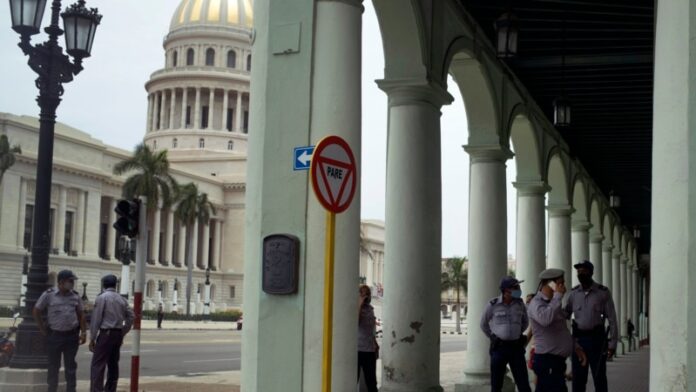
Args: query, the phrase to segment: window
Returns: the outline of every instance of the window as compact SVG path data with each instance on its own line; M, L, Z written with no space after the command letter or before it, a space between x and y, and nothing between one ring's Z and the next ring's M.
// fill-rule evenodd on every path
M28 250L30 250L31 246L32 233L33 229L33 225L34 205L26 205L25 210L25 217L23 239L23 247Z
M177 148L178 144L178 139L176 138L175 137L172 141L172 148Z
M233 115L233 109L229 108L228 110L227 108L226 121L226 129L230 132L232 131Z
M175 49L172 54L172 67L177 67L178 63L178 53Z
M65 217L64 238L63 251L66 253L70 253L71 249L72 233L73 228L74 212L68 210Z
M227 149L229 150L233 150L234 146L234 142L230 140L231 141L228 141Z
M190 105L186 107L185 120L185 128L189 128L191 125L191 112L192 110Z
M230 298L233 299L235 298L235 288L236 290L235 286L230 286Z
M208 128L209 118L209 106L204 106L202 107L201 120L201 128L204 129Z
M100 226L99 232L98 255L100 258L105 260L109 258L107 258L107 231L110 226L110 224L105 223L101 223ZM114 256L118 253L114 252ZM117 235L113 237L118 237ZM112 249L112 251L114 250L116 249Z
M194 65L194 61L195 53L194 49L190 48L187 51L187 57L186 62L187 60L187 66L189 66Z
M206 66L214 66L215 64L215 50L211 48L208 48L206 51Z
M199 141L199 148L205 148L205 140L204 138L200 138Z
M247 71L251 71L251 54L247 56L247 60L246 69Z
M249 113L248 111L244 111L243 124L243 129L244 133L248 133L249 127Z
M230 68L236 68L236 53L234 50L230 50L227 54L227 67Z

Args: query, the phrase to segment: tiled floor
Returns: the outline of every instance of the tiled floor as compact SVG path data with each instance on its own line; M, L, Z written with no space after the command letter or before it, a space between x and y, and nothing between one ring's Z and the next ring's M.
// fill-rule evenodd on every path
M607 373L609 388L610 392L649 392L649 363L650 351L648 346L641 349L619 357L607 365ZM587 392L594 392L591 379L588 383ZM569 391L573 389L569 385Z

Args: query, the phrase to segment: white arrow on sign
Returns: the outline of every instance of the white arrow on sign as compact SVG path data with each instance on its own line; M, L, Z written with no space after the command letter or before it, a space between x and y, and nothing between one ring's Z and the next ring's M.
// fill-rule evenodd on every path
M311 159L311 157L312 155L307 153L307 151L303 151L301 155L297 158L299 162L306 166Z

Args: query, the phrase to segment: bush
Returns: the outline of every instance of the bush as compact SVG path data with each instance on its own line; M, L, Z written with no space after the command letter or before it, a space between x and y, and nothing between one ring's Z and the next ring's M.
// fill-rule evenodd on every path
M240 310L229 310L211 313L208 319L212 321L235 322L241 317L242 313ZM164 319L170 321L204 321L206 316L197 314L188 316L184 313L164 312ZM143 320L157 320L157 310L143 310Z

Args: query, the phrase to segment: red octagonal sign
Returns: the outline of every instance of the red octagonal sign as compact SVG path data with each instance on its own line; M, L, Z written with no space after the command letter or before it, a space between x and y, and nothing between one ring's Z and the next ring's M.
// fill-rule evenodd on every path
M357 172L355 158L347 142L338 136L328 136L320 141L316 147L312 157L310 172L314 191L322 206L333 213L341 213L349 207L353 199L357 186Z

